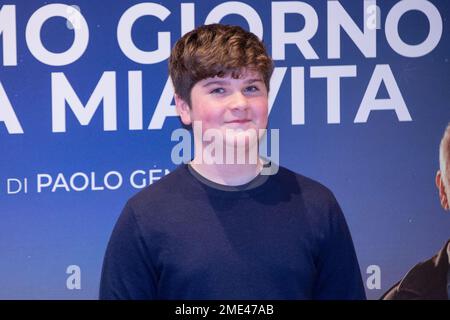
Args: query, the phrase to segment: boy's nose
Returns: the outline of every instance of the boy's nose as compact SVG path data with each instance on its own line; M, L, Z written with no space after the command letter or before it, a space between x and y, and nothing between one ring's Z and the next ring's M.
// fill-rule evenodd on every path
M241 92L237 92L233 94L231 103L230 105L232 109L246 109L248 106L248 100L246 96Z

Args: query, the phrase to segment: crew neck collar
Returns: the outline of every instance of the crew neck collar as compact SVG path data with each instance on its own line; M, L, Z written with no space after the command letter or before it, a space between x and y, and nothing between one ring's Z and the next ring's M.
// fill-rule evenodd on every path
M184 164L184 168L188 171L189 174L195 178L195 182L199 184L210 194L218 196L229 197L236 197L249 196L258 193L262 190L264 190L270 179L270 175L264 175L260 173L253 179L247 183L241 185L233 186L221 184L212 181L206 178L199 173L189 164Z

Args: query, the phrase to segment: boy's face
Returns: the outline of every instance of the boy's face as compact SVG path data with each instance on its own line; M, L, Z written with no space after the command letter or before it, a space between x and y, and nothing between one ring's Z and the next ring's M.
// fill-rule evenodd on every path
M194 121L200 121L202 125L202 133L209 129L219 129L225 138L228 129L248 131L253 129L259 137L259 129L265 129L267 125L268 113L268 92L262 77L258 72L245 70L239 79L233 79L230 74L223 77L207 78L196 83L191 91L191 109L188 104L177 96L175 97L177 109L183 123L187 125L193 124Z

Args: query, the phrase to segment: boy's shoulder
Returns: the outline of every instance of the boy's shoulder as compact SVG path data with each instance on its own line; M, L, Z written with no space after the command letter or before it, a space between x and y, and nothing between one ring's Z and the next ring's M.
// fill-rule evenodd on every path
M330 189L320 182L318 181L284 167L280 166L276 176L277 184L284 188L294 189L302 193L303 197L308 198L313 198L319 201L336 201L333 193Z
M180 165L171 172L155 182L139 191L128 200L127 205L131 206L136 209L143 206L147 206L151 203L159 203L172 202L176 196L184 190L188 191L189 186L185 184L189 183L189 179L193 179L193 177L189 175L187 170L186 165Z

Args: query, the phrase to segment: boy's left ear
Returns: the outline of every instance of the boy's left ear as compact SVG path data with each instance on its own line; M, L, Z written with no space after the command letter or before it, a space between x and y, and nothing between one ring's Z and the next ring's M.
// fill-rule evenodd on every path
M191 110L188 103L178 95L176 93L174 96L176 107L177 114L180 116L181 120L184 125L189 125L192 123L191 114Z

